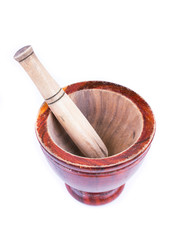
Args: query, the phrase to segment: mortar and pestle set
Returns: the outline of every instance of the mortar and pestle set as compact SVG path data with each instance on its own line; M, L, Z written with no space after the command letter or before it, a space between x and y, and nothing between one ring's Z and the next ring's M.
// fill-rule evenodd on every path
M107 203L118 197L122 191L126 182L140 166L149 149L155 133L155 122L153 114L148 104L135 92L125 87L113 83L100 81L89 81L72 84L62 89L54 80L45 69L36 56L31 46L26 46L16 52L14 58L19 62L29 75L36 85L45 100L38 113L36 124L36 135L42 149L50 164L58 175L63 179L69 192L73 197L81 202L91 205L99 205Z

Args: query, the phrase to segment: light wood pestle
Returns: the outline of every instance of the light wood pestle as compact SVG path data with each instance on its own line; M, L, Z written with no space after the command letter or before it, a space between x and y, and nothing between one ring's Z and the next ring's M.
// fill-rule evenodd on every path
M108 152L106 147L101 139L85 117L84 116L71 99L48 73L35 54L31 46L26 46L15 52L14 59L19 62L31 78L35 84L53 113L73 141L84 155L84 156L92 158L103 158L108 156Z

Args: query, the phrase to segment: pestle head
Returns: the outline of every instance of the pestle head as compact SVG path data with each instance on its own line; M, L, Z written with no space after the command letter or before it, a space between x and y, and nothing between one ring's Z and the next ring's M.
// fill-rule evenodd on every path
M29 45L26 46L20 49L15 53L14 58L16 61L20 62L24 60L32 54L34 53L34 52L31 46Z

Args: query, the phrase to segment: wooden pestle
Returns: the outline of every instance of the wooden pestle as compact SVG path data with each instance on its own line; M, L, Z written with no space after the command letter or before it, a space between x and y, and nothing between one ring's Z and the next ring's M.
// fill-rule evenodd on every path
M80 150L86 157L95 158L102 158L108 156L108 152L106 147L96 132L81 112L70 98L49 74L39 60L35 54L31 46L26 46L15 52L14 59L19 62L31 78L35 84L53 113L65 130Z

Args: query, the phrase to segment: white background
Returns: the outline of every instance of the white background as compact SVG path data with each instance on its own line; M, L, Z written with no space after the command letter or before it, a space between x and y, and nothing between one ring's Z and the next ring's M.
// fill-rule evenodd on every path
M18 239L36 239L118 239L171 239L171 209L170 205L171 199L170 191L171 177L171 95L170 91L171 69L171 2L165 0L123 1L79 0L33 1L8 0L0 2L0 155L0 240ZM90 80L104 80L114 82L128 87L140 94L150 105L155 115L157 126L156 134L150 150L142 166L127 183L123 192L118 199L107 205L96 207L88 206L80 203L71 197L67 191L62 181L53 171L48 164L40 148L35 135L34 126L38 110L43 100L32 82L17 62L13 60L14 53L20 48L30 43L43 64L62 87L75 82Z

